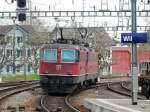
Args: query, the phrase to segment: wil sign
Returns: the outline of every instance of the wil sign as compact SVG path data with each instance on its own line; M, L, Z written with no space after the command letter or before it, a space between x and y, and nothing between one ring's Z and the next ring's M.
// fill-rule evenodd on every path
M146 43L147 41L147 33L121 33L121 43Z

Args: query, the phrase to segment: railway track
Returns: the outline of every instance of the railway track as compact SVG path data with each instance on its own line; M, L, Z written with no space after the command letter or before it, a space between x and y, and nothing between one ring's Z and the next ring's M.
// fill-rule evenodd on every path
M81 112L75 108L70 104L69 100L69 96L53 96L43 95L41 98L40 104L41 102L42 111L47 112ZM50 101L51 102L48 101L49 99ZM47 103L48 102L50 103Z
M125 86L125 82L119 82L117 83L108 83L107 85L107 89L113 92L120 94L124 96L132 97L131 89L129 89L129 88ZM142 99L141 100L145 99L145 97L140 95L139 93L138 95L138 99ZM116 87L115 88L115 86L116 86Z
M36 83L35 84L40 82L38 81L33 81L35 82L31 81L22 81L24 82L20 81L22 82L17 82L12 84L11 82L9 85L7 84L9 86L4 85L3 87L0 87L0 93L12 90L20 87L32 84ZM11 84L13 85L10 85Z
M29 83L34 81L28 81L22 80L24 81L16 81L8 82L4 82L0 83L0 88L14 86L24 84Z
M53 96L43 95L40 100L40 104L42 108L42 111L47 112L89 112L85 110L88 110L84 108L86 107L80 107L80 108L73 105L71 101L72 100L70 100L73 95L78 94L82 91L92 88L94 87L92 86L90 87L84 88L86 87L79 89L75 89L72 93L65 96L59 96L61 95L55 96ZM48 103L46 103L46 99L50 99L47 101L51 101ZM50 105L47 105L48 104Z
M98 88L100 86L107 86L108 83L119 83L123 81L112 79L102 79L101 82L100 82L95 85L90 86L90 87L79 90L76 92L67 96L51 96L43 95L41 98L40 104L42 109L42 111L47 112L88 112L90 111L86 111L84 107L80 106L81 107L78 107L73 104L72 105L71 98L74 94L80 94L81 91L84 91L90 89ZM47 100L48 98L50 102L45 101ZM55 100L55 101L53 100L54 98ZM49 104L49 105L46 104L50 103Z
M81 111L77 109L73 106L72 105L69 100L71 96L71 94L70 94L66 96L58 96L60 95L56 96L51 96L45 95L41 96L40 103L42 110L42 111L47 112L81 112Z
M0 91L0 102L5 98L6 98L12 95L25 91L36 88L40 87L39 82L37 81L30 81L30 82L18 85L6 88L1 88Z

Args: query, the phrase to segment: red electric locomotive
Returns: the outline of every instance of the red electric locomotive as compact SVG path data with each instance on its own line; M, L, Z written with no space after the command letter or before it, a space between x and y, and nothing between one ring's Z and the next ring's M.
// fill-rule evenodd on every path
M96 83L98 76L98 68L99 70L98 61L98 53L93 50L86 47L81 46L81 45L66 44L59 42L61 43L56 43L49 45L47 45L42 48L40 52L41 55L39 73L40 71L40 83L43 89L49 93L68 93L72 92L72 90L78 86L85 86L91 84Z

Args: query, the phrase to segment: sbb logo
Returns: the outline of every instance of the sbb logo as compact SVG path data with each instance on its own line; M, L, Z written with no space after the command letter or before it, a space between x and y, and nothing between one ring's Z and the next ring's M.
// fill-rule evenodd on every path
M62 69L62 65L56 65L56 70L59 71Z

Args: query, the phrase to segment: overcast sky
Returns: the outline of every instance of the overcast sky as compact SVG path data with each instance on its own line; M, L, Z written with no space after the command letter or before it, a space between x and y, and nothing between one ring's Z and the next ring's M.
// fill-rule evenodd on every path
M119 0L36 0L31 0L32 3L32 8L34 8L36 6L38 10L48 10L50 6L51 11L52 10L82 10L83 8L83 1L84 1L84 6L85 10L92 10L92 8L95 4L96 7L96 11L97 10L101 9L101 3L106 3L106 1L108 1L108 3L109 9L114 10L116 6L117 9L119 5ZM1 0L1 5L0 9L1 11L8 10L15 10L16 8L16 3L15 1L12 5L11 2L11 0ZM137 0L137 6L141 6L138 8L143 9L144 5L142 2L138 2L142 0ZM125 2L126 3L128 2L126 1L130 1L130 0L124 0ZM146 7L148 10L149 6L149 5L147 5ZM30 0L27 0L27 2L30 1ZM106 8L104 7L103 7L104 9ZM146 1L148 0L144 0Z
M31 0L32 5L32 11L33 9L34 11L36 6L36 10L62 10L60 11L65 10L77 10L82 11L84 7L84 9L85 10L94 10L93 6L95 6L95 10L99 10L102 9L101 4L102 2L103 4L105 3L108 1L108 7L110 10L114 10L119 8L119 0L36 0ZM11 1L13 0L0 0L1 2L0 11L15 11L16 9L16 3L15 1L12 5ZM95 21L102 21L100 22L105 23L106 20L108 23L109 24L114 24L114 21L116 21L116 18L113 22L111 17L111 22L108 18L108 21L107 18L103 19L96 18ZM141 2L137 2L137 6L140 10L144 9L144 4ZM146 9L150 9L150 5L148 5L147 4ZM121 0L125 2L129 1L131 0ZM105 6L103 5L103 9L106 9L106 4ZM125 7L124 5L124 9L127 9L126 5ZM94 21L91 19L90 17L90 21ZM27 2L30 1L30 0L27 0ZM83 5L83 1L84 1L84 6ZM138 0L136 1L140 1L142 0ZM126 20L125 21L126 23Z
M114 10L119 8L119 0L36 0L31 0L32 6L32 11L33 9L34 11L36 6L36 10L61 10L61 11L66 10L77 10L82 11L84 7L84 9L85 10L94 10L93 6L95 6L95 10L100 10L102 9L101 4L101 2L106 3L106 1L108 1L108 6L110 10ZM104 24L106 24L110 26L114 25L115 26L116 26L118 22L116 18L94 18L88 17L90 18L84 18L84 24L89 25L94 24L94 20L96 25L96 26L100 26ZM0 11L15 11L16 9L16 3L15 1L12 5L11 0L0 0L1 2ZM48 25L53 26L55 26L56 23L53 18L50 18L45 20L45 22L49 21ZM137 5L137 7L141 10L143 10L144 8L144 3L140 2L138 2L142 0L138 0ZM142 19L138 18L137 23L139 26L140 24L142 25L146 24L145 20L143 17ZM63 22L59 24L65 25L69 24L63 21L64 20L70 20L70 18L60 18L62 21ZM80 18L75 18L76 21L81 22L82 22L82 19ZM124 18L124 23L126 26L128 18ZM5 24L5 23L9 24L7 21L6 23L4 19L3 21L2 19L1 24ZM150 9L150 5L146 5L146 9ZM103 9L106 9L106 6L103 6ZM126 2L129 0L123 0ZM124 6L126 10L126 8L128 7ZM84 6L83 5L83 1L84 1ZM28 0L27 1L28 3Z

